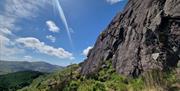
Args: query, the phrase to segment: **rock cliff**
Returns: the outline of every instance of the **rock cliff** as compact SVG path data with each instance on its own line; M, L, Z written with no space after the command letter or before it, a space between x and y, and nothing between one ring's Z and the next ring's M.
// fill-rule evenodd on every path
M117 73L125 75L137 76L146 71L151 69L155 69L166 70L170 68L175 67L180 59L180 0L129 0L125 8L121 13L117 14L107 28L101 33L96 42L93 49L89 52L88 57L83 64L81 68L81 74L85 75L90 74L96 73L102 65L103 62L107 60L111 60L114 68L115 68Z

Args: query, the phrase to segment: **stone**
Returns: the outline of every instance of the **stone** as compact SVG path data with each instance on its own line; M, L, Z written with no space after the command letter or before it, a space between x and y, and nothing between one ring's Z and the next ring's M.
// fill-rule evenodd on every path
M127 76L135 76L139 75L148 70L153 69L159 69L164 70L175 67L180 59L179 57L180 53L180 0L129 0L125 8L122 12L117 14L105 30L101 34L97 39L96 43L81 67L81 74L84 75L92 74L97 72L103 64L102 63L107 60L111 60L114 67L117 73Z
M152 56L153 59L156 60L157 60L158 56L159 58L159 53L153 53Z

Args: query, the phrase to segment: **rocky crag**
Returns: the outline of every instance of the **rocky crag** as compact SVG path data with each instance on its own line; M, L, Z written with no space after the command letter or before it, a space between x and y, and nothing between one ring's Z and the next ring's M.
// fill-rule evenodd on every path
M115 68L117 73L130 76L137 76L148 70L154 69L167 70L171 68L176 67L178 62L180 59L180 0L129 0L125 8L121 13L117 14L107 28L101 33L96 42L93 49L89 52L88 57L83 64L81 68L81 74L86 75L96 73L103 65L102 63L107 60L111 60L114 68Z

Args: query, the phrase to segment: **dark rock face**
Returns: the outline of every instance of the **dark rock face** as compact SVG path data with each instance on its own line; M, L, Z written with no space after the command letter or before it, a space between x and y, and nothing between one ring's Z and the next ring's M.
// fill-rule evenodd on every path
M84 75L96 73L101 66L104 61L111 59L114 67L119 74L135 76L139 75L143 72L147 70L154 69L158 69L165 70L170 68L175 67L180 59L180 0L130 0L126 6L124 11L116 16L112 21L105 31L100 34L94 47L89 53L88 57L85 61L82 66L81 73Z

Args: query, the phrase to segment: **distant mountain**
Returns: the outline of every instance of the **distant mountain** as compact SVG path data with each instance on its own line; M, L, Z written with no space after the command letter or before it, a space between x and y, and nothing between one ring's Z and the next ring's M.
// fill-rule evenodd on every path
M48 72L46 73L52 72L56 70L62 69L63 67L55 65L50 64L45 62L34 62L18 61L0 61L0 75L10 73L21 71L35 71L44 72Z

